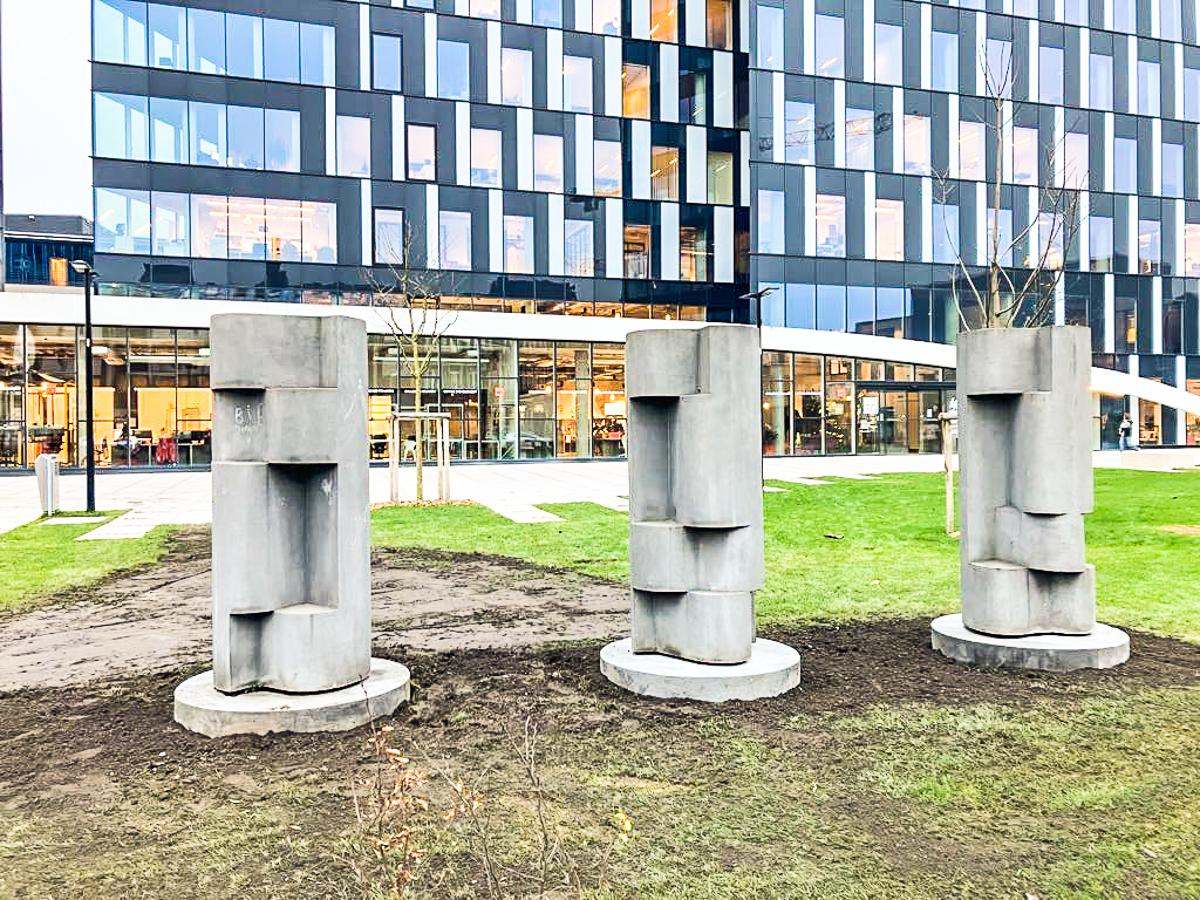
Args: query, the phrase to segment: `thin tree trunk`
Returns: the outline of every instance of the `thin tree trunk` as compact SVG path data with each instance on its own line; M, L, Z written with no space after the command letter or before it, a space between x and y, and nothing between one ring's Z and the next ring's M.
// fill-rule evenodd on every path
M415 465L415 483L416 499L419 503L424 500L423 444L424 421L420 416L423 406L423 394L422 387L423 375L419 372L416 376L415 397L415 405L418 416L415 420L415 432L416 448L414 457Z

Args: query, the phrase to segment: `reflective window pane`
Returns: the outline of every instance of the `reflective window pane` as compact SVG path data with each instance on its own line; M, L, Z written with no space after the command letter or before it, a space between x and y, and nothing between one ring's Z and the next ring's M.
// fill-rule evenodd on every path
M157 162L185 164L189 161L188 138L188 105L186 101L165 98L153 97L149 99L150 113L151 159Z
M228 166L236 168L259 169L264 168L264 110L256 107L229 106L227 111L228 127Z
M562 28L562 0L533 0L533 24L551 28Z
M756 4L757 28L755 54L755 66L760 69L782 71L784 62L783 46L784 34L784 10L778 7Z
M595 274L594 239L594 226L592 221L567 219L564 223L564 252L565 274L569 276L591 277Z
M800 101L785 101L784 108L785 120L784 129L785 151L785 162L812 164L815 159L815 108L813 103Z
M229 259L258 260L266 259L265 212L265 201L261 198L236 197L232 196L228 198L229 231Z
M440 264L443 269L458 270L471 270L471 214L467 212L442 210L439 217L439 246Z
M560 135L534 134L534 190L562 193L563 188L564 169L563 158L563 140Z
M844 55L845 51L844 22L841 16L817 14L815 18L816 48L816 68L819 75L839 78L844 76Z
M140 66L146 65L147 41L147 9L145 3L132 0L95 0L93 7L93 57L95 61Z
M928 175L931 171L931 151L930 120L928 116L910 114L904 116L904 171L909 174Z
M622 191L623 159L621 142L596 140L594 144L594 180L593 189L597 196L620 196Z
M186 67L186 11L184 7L151 3L148 8L149 20L149 62L153 67L182 70Z
M373 212L375 217L374 232L374 260L376 264L403 266L405 256L406 238L404 227L404 215L402 210L384 209L377 209Z
M625 117L648 119L650 115L650 66L630 63L625 63L622 71L623 85L623 113Z
M534 225L532 216L503 216L504 268L505 273L522 274L532 274L534 270Z
M302 259L306 262L337 263L337 255L336 204L304 200L302 207Z
M592 31L599 34L621 35L621 0L593 0L592 7L593 20L592 25Z
M408 143L407 148L407 161L408 175L410 179L431 181L435 179L435 127L411 124L407 128Z
M759 253L770 254L785 254L785 195L783 191L765 190L757 191L757 249Z
M848 168L867 170L874 168L875 131L875 115L873 110L864 109L846 108L846 132L845 142L846 164Z
M501 102L508 104L522 106L532 106L533 89L532 60L532 51L505 47L501 51Z
M331 26L302 22L299 28L300 52L300 82L307 84L329 86L334 85L335 33Z
M469 57L470 59L469 45L463 42L437 40L437 95L443 99L470 100Z
M593 98L592 60L587 57L567 56L563 58L564 96L564 107L565 111L589 113L593 111Z
M272 261L300 261L302 257L303 225L303 206L300 201L269 199L265 200L266 230L266 258Z
M375 89L399 92L402 88L402 41L398 36L375 34L373 38L373 55L372 82Z
M371 121L368 117L340 116L336 118L337 132L337 173L342 176L359 177L371 177Z
M191 203L192 222L191 224L192 256L200 258L224 259L228 257L228 198L224 196L202 195L193 195Z
M94 97L94 152L96 156L135 160L144 160L148 158L148 131L147 98L138 96L120 94L96 93Z
M191 102L189 106L189 125L191 145L191 162L196 165L225 166L227 148L227 136L226 107L222 104Z
M300 115L297 110L267 109L265 113L265 152L267 169L277 171L296 172L300 171Z
M1064 101L1063 61L1064 55L1062 48L1052 47L1041 47L1039 51L1039 102L1061 105Z
M190 221L189 195L185 193L156 192L152 193L152 235L154 256L163 256L186 257L190 255L189 227Z
M904 206L902 200L876 199L875 224L876 259L902 261L904 257Z
M897 25L875 23L875 81L898 86L903 84L903 36L901 27Z
M298 82L300 78L299 45L299 23L292 21L266 18L263 23L264 55L264 74L267 79L288 82Z
M958 59L958 36L952 33L933 31L931 40L932 72L932 87L936 90L958 93L959 88Z
M471 185L485 187L501 187L501 132L493 129L471 129Z
M679 148L655 146L651 148L651 179L651 198L656 200L677 201L679 197Z
M221 12L193 8L188 10L188 49L189 69L194 72L209 74L225 74L226 39L225 32L225 15Z
M150 208L149 191L97 188L95 192L95 248L97 253L149 254L151 249Z
M845 237L845 196L817 194L815 222L816 236L816 256L841 257L846 256Z
M233 76L256 79L263 79L263 22L262 17L229 13L225 16L226 39L226 66L228 74Z

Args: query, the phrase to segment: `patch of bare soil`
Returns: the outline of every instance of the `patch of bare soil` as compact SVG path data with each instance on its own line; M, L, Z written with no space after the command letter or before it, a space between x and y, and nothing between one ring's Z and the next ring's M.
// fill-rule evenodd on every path
M156 566L118 575L84 591L67 592L34 611L0 618L0 690L87 684L106 679L173 671L201 663L210 652L211 579L209 534L204 528L178 533L164 559ZM628 602L622 587L565 571L545 569L507 558L417 550L374 550L371 585L376 651L431 650L528 647L555 641L618 636L624 627Z
M1200 537L1200 525L1171 524L1161 526L1161 530L1170 533L1188 536L1196 536Z

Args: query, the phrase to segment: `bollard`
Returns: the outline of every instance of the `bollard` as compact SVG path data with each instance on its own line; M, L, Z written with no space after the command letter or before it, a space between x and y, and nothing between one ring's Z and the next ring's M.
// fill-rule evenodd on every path
M55 454L39 454L35 461L35 475L38 487L40 507L44 515L51 515L59 511L59 460Z

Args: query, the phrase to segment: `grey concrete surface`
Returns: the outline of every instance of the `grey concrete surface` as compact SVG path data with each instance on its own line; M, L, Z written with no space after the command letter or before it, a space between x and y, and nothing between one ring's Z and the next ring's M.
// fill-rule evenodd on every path
M1082 635L1046 634L1006 638L981 634L964 626L962 616L956 614L939 617L931 625L933 648L954 660L983 667L1019 668L1055 672L1067 672L1090 668L1098 669L1111 668L1127 661L1130 652L1128 635L1119 629L1097 623L1090 633Z
M629 404L630 558L632 597L631 636L634 652L666 654L701 663L739 663L749 659L755 634L752 594L763 582L763 528L759 406L759 347L757 330L749 326L719 325L693 330L647 329L628 335L626 389Z
M958 393L963 623L975 632L1008 637L1045 633L1087 635L1095 623L1095 572L1085 559L1083 517L1093 506L1090 403L1089 391L1090 339L1088 328L1070 326L1032 329L984 329L960 335L958 346Z
M605 677L622 688L641 695L671 699L688 699L707 702L722 702L734 700L752 700L780 695L798 686L801 678L800 657L796 650L780 643L761 638L754 641L750 656L745 662L731 665L720 665L697 663L665 655L634 652L630 639L625 639L608 644L601 650L601 670Z
M351 730L392 712L410 697L410 672L404 665L383 659L371 659L368 677L356 684L336 690L312 694L288 694L271 690L255 690L237 694L227 694L215 688L212 671L206 671L180 684L174 694L174 719L189 730L214 738L238 734L266 734L276 732L323 732Z

